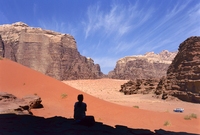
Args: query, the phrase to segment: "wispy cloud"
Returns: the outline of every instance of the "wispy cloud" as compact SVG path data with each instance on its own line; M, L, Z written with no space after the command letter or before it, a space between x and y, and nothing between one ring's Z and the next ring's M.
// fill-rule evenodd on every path
M4 13L0 11L0 16L1 20L0 18L0 23L9 23L9 21L5 14Z
M87 15L88 19L89 20L85 21L82 22L85 27L85 38L87 38L92 31L96 31L96 28L97 30L99 26L98 26L97 22L99 18L101 15L100 10L99 12L99 8L100 8L98 4L94 5L96 6L91 6L88 8Z
M188 4L189 1L187 1L187 2L183 4L177 3L176 4L174 7L168 8L167 14L166 12L164 16L162 15L158 18L157 18L155 22L156 22L156 26L150 28L147 36L145 37L148 37L154 34L154 33L158 33L160 30L160 32L162 31L163 33L164 29L166 32L169 28L174 26L174 23L178 23L177 22L180 24L184 23L182 22L180 22L180 17L177 15L182 12ZM162 8L160 7L157 8L160 10L159 8ZM157 12L159 12L158 10Z
M127 52L131 50L138 44L137 41L132 41L128 42L124 41L120 41L117 43L116 44L114 47L110 48L109 52L110 50L110 52L115 54L116 55L120 53Z
M134 21L137 22L138 17L139 17L143 18L140 21L140 25L144 23L149 18L149 14L139 11L138 10L136 6L137 5L136 3L134 7L133 5L125 6L120 4L114 3L111 5L110 10L106 11L103 11L102 12L100 3L95 4L97 5L90 6L88 7L87 14L87 21L86 19L83 23L85 28L85 38L87 38L95 33L99 31L107 37L111 35L113 36L114 35L118 37L120 37L131 31L135 24L134 25Z
M39 26L45 29L47 29L62 33L66 33L70 34L74 36L76 35L76 28L69 23L66 24L65 22L61 21L59 21L59 19L55 17L50 18L52 19L40 19L38 20Z
M37 16L38 7L37 4L34 4L33 7L33 12L34 16Z
M49 20L41 19L38 20L39 25L43 28L46 29L48 29L53 30L59 32L63 32L65 28L64 25L66 24L63 22L57 21L57 19L53 17Z
M132 40L139 39L140 46L139 44L137 49L135 49L135 53L139 53L137 54L143 53L146 51L153 51L157 50L166 49L170 50L173 49L177 49L179 44L184 40L190 36L195 35L200 35L200 28L199 30L200 24L200 20L197 18L200 18L200 12L199 14L200 4L197 4L194 8L190 8L190 10L188 10L188 6L190 1L187 1L183 3L176 3L176 5L172 6L169 9L167 13L165 13L165 16L161 16L161 18L159 18L153 23L156 25L152 25L141 34L140 34L135 38Z
M87 19L83 21L85 34L85 39L95 36L97 38L98 36L100 41L101 40L102 45L107 44L109 44L107 51L116 54L124 52L129 50L133 48L135 44L136 41L130 40L125 36L129 36L130 39L130 33L137 29L141 26L145 24L152 16L154 9L152 8L144 9L146 8L140 8L140 7L137 0L137 2L133 4L125 5L117 3L112 3L109 10L103 11L101 9L101 4L99 3L95 4L97 5L89 6L86 15L87 15ZM137 35L132 35L133 37ZM98 44L99 48L100 44Z

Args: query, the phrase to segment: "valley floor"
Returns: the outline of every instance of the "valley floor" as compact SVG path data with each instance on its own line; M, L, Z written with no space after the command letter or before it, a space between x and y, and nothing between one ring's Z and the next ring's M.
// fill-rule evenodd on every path
M187 102L185 102L178 100L167 101L153 97L152 98L153 94L149 94L145 95L141 94L129 95L124 95L123 93L119 92L120 89L122 84L126 83L128 80L107 79L97 79L95 80L77 80L63 81L64 83L69 85L77 89L96 97L107 101L121 105L133 107L139 107L140 109L156 111L163 112L176 113L172 111L175 108L179 108L177 107L184 108L183 116L184 115L188 115L192 113L196 114L200 117L200 104L196 104Z

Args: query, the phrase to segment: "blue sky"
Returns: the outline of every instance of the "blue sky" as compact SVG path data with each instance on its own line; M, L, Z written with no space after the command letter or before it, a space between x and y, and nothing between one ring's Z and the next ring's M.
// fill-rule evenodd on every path
M189 37L192 36L200 36L200 0L0 0L0 24L9 24L20 21L25 23L32 27L39 27L63 33L67 33L73 35L77 43L78 50L83 56L90 57L95 61L93 62L100 64L102 72L106 73L114 69L117 60L122 57L141 54L145 54L147 52L153 51L157 53L161 52L162 50L177 51L179 44Z

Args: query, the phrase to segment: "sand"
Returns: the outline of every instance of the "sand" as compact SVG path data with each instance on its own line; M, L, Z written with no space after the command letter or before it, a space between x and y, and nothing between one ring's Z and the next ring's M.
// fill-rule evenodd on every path
M69 85L77 89L96 97L103 100L111 102L117 104L132 107L138 107L141 109L154 111L163 112L167 112L177 114L177 113L173 111L176 108L184 108L184 112L182 113L183 115L192 113L196 114L200 116L200 104L196 104L187 102L184 102L180 100L176 100L168 101L160 99L155 98L153 94L148 94L144 95L144 94L124 95L123 93L119 92L121 85L129 81L127 80L107 79L98 79L94 80L75 80L63 81L64 83Z
M32 109L33 114L36 116L41 116L47 118L49 117L60 116L67 118L73 118L73 108L76 101L77 95L81 93L84 95L84 101L87 103L88 107L87 115L93 115L95 118L95 120L111 126L121 125L136 129L138 128L143 129L148 129L152 131L159 129L163 129L167 131L194 133L200 134L200 116L197 117L197 119L186 120L183 118L191 112L199 114L199 104L182 103L182 102L173 103L173 107L168 109L167 104L171 103L165 103L158 100L153 100L148 97L141 98L138 94L138 97L133 100L133 96L125 96L121 93L117 93L118 87L115 83L125 83L117 80L82 80L88 82L83 85L91 88L91 92L87 87L88 94L79 88L74 88L62 82L47 76L43 75L43 74L16 63L9 60L0 60L0 91L5 92L11 93L20 98L24 96L32 94L36 94L42 98L42 103L45 108L39 109ZM170 112L172 108L177 107L184 107L186 110L183 114ZM96 87L101 87L96 85L99 81L103 92L98 92L97 96L92 95L94 91L98 91ZM166 109L159 109L155 110L156 106ZM163 124L167 122L169 122L168 127ZM116 92L116 95L108 94ZM134 107L132 106L139 106L139 109ZM187 107L193 111L188 111ZM105 90L109 87L110 91ZM110 88L108 85L114 86ZM77 85L81 83L76 82ZM94 87L91 86L92 82ZM112 89L115 87L116 85L116 89ZM146 105L147 107L152 109L147 109Z

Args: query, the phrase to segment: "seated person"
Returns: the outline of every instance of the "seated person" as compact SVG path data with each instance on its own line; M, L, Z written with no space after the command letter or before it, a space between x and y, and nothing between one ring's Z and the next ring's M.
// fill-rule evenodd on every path
M79 94L77 98L78 100L79 101L75 103L74 108L74 118L77 122L81 122L81 120L83 120L85 118L86 114L85 112L87 111L87 104L83 102L83 95L81 94Z

